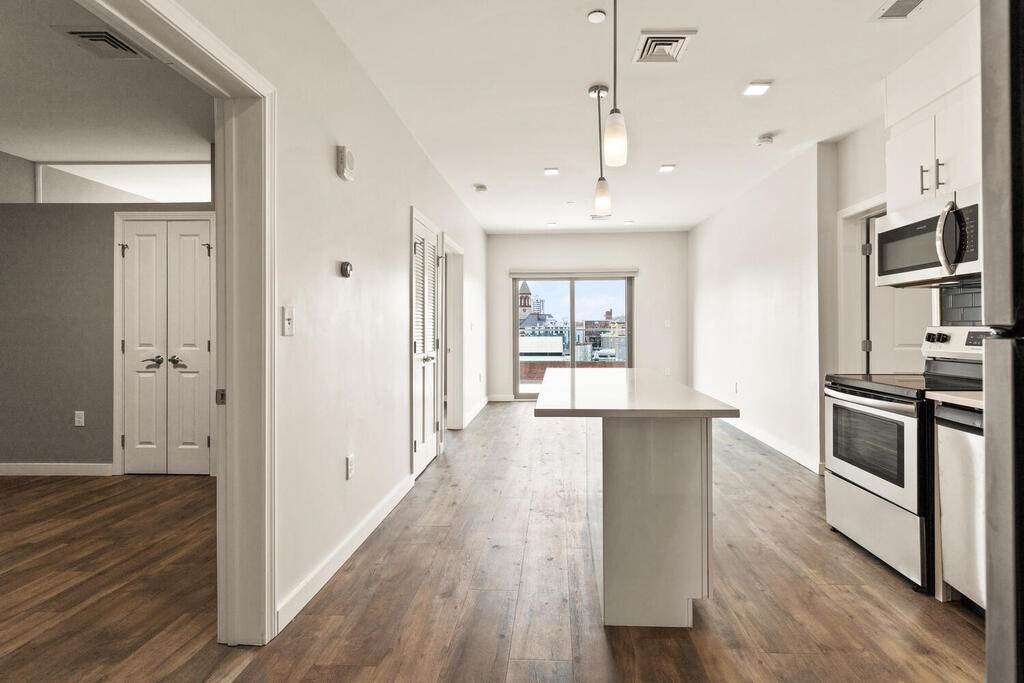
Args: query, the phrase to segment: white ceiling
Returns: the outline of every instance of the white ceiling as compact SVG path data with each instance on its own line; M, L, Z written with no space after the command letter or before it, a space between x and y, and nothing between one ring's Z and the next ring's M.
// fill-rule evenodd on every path
M619 229L630 219L637 230L677 229L695 225L813 142L836 138L883 114L882 78L978 4L976 0L928 0L907 22L870 22L883 0L620 0L620 103L629 127L630 165L605 172L612 189L614 217L599 224L589 218L597 172L597 116L594 101L585 94L591 82L611 82L611 0L519 0L499 3L476 0L373 0L314 0L421 143L434 163L485 228L492 232L546 230L552 220L561 228ZM696 28L699 32L679 64L631 64L640 30ZM750 80L774 79L769 95L753 100L739 94ZM588 10L607 9L610 20L598 26L586 22ZM779 131L773 147L755 147L755 137L769 131ZM656 173L662 162L679 165L673 174ZM546 166L560 167L561 175L551 178L541 175ZM488 193L474 193L473 183L489 185Z
M211 201L211 163L139 164L91 164L50 165L51 168L83 178L159 203L191 202L198 203Z
M54 31L50 26L94 26L103 24L71 0L1 0L0 15L0 150L34 161L208 161L213 133L213 99L158 61L114 61L102 59Z

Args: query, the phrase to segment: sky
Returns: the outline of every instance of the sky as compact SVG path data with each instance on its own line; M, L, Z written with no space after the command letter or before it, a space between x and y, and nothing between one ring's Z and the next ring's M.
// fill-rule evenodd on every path
M576 282L576 320L599 320L604 318L605 311L611 308L615 317L625 315L625 280L597 281L581 280ZM569 319L569 281L534 280L527 282L535 300L540 298L545 300L545 312L554 316L560 321Z

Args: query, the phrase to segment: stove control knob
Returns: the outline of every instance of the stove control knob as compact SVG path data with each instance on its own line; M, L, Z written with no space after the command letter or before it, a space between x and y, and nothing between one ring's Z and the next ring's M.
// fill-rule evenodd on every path
M943 333L938 333L934 336L936 336L936 342L941 343L946 343L950 341L950 335Z
M931 332L927 333L925 337L925 341L929 343L933 343L935 342L937 337L935 333L929 333Z

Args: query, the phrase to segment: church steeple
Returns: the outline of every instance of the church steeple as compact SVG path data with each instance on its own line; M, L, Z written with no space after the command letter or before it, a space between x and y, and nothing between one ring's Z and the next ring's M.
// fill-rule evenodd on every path
M524 280L519 289L519 320L522 321L532 313L532 294L528 285Z

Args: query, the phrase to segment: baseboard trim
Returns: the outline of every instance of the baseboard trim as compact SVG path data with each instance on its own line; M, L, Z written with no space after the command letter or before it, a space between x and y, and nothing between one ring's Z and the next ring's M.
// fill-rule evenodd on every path
M112 464L108 463L0 463L0 476L112 476Z
M489 398L485 396L475 407L471 409L464 419L463 424L463 428L468 427L479 414L489 403Z
M412 488L414 484L414 478L409 476L402 479L313 572L295 589L277 605L277 632L280 633L286 626L332 577Z
M771 433L745 422L741 419L726 419L725 421L733 427L774 450L812 472L819 475L823 474L817 454L804 454L802 450Z
M488 402L513 402L517 400L514 395L505 395L492 395L488 396Z

